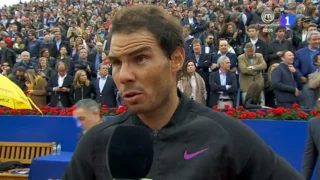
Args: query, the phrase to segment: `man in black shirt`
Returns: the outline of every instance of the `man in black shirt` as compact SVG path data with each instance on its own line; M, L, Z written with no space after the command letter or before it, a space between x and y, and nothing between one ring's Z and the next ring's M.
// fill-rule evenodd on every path
M158 180L298 180L303 179L285 160L274 153L250 128L233 118L199 104L177 92L176 81L177 75L184 63L185 55L182 29L179 22L169 16L167 12L156 6L139 5L122 9L114 16L111 32L112 37L109 57L113 66L113 77L122 97L129 107L128 111L89 130L81 140L62 179L67 180L112 180L106 161L106 147L111 134L117 125L128 124L148 127L154 138L154 158L152 168L146 178Z

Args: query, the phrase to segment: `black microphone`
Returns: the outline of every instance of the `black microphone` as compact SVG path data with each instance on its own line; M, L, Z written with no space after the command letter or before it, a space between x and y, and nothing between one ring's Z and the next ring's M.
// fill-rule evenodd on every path
M118 180L130 179L135 180L141 179L145 178L148 174L151 168L153 160L154 153L153 148L153 141L152 134L146 127L140 126L119 126L115 128L115 129L108 143L107 150L107 159L109 166L109 170L113 179Z

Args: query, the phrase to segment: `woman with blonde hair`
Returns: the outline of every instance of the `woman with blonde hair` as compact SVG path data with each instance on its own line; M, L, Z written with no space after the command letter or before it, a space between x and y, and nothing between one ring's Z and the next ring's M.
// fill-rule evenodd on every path
M47 81L41 75L37 75L35 71L32 69L30 69L26 71L24 75L25 75L26 83L25 82L27 88L25 92L37 106L44 106L48 103L46 103L47 90Z
M185 95L191 99L192 99L201 104L206 104L207 94L206 87L203 79L196 71L196 64L194 61L190 60L186 62L182 72L181 76L178 80L178 84L177 85L181 92L185 93L183 94Z
M90 98L95 99L96 95L96 90L93 84L88 80L86 72L83 70L78 70L75 74L73 83L70 90L69 95L70 101L74 104L80 100Z

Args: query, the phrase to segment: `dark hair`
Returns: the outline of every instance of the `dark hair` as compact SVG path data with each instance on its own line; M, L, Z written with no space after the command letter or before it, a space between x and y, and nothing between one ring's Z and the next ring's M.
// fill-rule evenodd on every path
M47 48L42 48L40 51L40 57L42 57L44 52L47 51L50 53L50 50Z
M140 30L146 30L150 32L158 42L158 44L169 59L172 54L176 49L178 47L184 47L184 41L182 27L180 23L177 19L170 17L167 12L163 9L159 7L152 5L137 5L135 6L127 7L122 9L115 14L112 21L112 25L110 31L108 35L110 40L113 34L130 34L136 32Z
M320 57L320 53L316 53L318 54L314 55L313 60L313 64L316 65L315 63L317 62L318 58L319 55Z
M246 104L246 102L250 100L250 101L254 103L259 104L261 103L261 93L262 89L258 83L254 82L249 86L245 99L244 104Z

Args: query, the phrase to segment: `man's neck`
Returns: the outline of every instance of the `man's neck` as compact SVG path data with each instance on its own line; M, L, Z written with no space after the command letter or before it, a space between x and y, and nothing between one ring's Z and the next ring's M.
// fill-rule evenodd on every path
M200 56L201 52L195 52L194 54L198 56Z
M257 40L259 38L257 37L253 37L249 39L253 40Z
M221 55L226 55L228 53L226 52L220 52Z
M154 130L158 130L165 126L171 119L179 104L179 97L178 97L176 88L171 88L173 89L171 93L167 98L168 99L164 101L163 100L164 104L160 105L160 107L149 113L143 114L139 114L137 115L145 125Z
M224 70L226 69L220 68L220 70L222 73L226 73L228 71Z
M281 37L277 37L276 39L280 41L281 41L285 38Z

